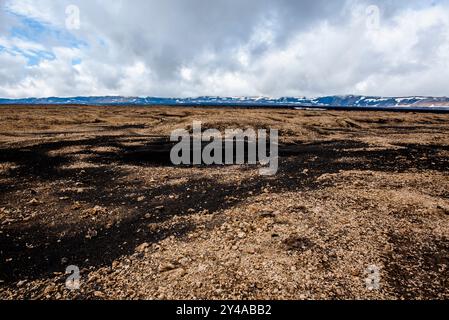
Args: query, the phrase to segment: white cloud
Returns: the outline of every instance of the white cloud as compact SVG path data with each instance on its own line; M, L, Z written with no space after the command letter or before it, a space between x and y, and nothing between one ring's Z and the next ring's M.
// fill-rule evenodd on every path
M8 11L42 22L43 27L58 31L59 36L22 37L8 33L8 25L0 22L0 45L7 49L0 50L0 96L13 97L37 96L106 95L178 96L223 95L311 96L333 94L394 95L448 95L446 85L449 81L449 7L446 0L434 5L429 1L378 1L380 12L379 26L373 29L367 28L366 8L371 2L350 0L321 1L219 0L213 2L205 0L130 1L72 0L10 0L5 3ZM70 4L79 5L81 28L77 30L65 30L65 7ZM42 59L30 66L24 54L39 56L36 51L52 52L54 59ZM75 47L61 38L70 33L85 44ZM8 12L0 12L0 21L14 22Z

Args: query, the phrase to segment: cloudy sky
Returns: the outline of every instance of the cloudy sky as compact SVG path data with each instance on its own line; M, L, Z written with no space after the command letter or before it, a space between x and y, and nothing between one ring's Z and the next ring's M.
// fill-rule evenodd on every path
M27 97L97 95L156 96L190 96L211 95L234 96L311 96L342 94L380 95L389 96L423 95L449 96L449 0L209 0L0 0L0 97Z

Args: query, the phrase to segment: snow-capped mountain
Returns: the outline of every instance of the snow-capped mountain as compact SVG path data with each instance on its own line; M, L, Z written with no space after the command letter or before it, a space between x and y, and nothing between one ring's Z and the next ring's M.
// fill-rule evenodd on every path
M88 97L75 97L63 98L59 97L39 98L11 99L0 99L0 104L65 105L189 105L194 106L199 105L244 106L315 107L376 107L380 108L399 107L413 107L420 108L424 107L445 108L449 108L449 97L386 97L364 96L346 95L344 96L329 96L313 98L299 97L285 97L279 98L257 97L217 97L207 96L192 98L174 98L140 97L106 96Z

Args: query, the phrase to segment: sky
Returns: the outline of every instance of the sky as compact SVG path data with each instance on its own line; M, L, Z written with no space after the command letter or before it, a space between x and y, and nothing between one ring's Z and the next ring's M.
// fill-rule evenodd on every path
M309 97L350 94L384 96L449 96L449 0L195 0L0 0L0 98L92 96L113 95L132 96L187 97L206 96L305 96Z

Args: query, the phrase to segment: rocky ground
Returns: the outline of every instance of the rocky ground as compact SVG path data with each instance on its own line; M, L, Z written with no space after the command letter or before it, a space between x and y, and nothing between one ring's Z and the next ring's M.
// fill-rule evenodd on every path
M448 299L449 292L449 115L396 113L221 109L202 109L147 107L11 107L0 107L0 299ZM274 128L280 131L280 166L277 176L262 177L255 166L175 167L170 163L168 135L175 128L191 128L193 120L200 120L209 128ZM70 291L65 287L66 269L70 264L80 267L80 290ZM379 268L379 290L368 290L365 282L370 265Z

